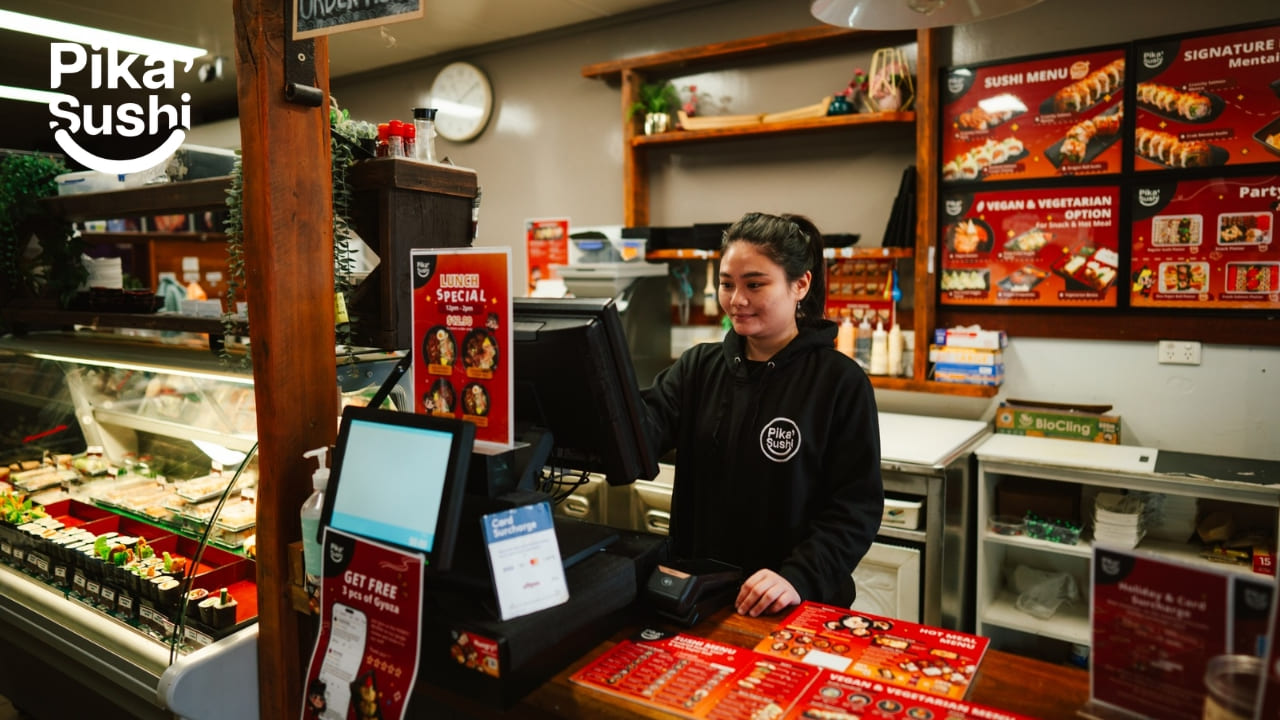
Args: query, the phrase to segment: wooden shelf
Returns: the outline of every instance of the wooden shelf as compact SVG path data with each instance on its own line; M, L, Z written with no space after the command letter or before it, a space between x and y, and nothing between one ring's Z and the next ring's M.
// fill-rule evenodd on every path
M1171 337L1195 339L1201 342L1262 346L1280 346L1280 313L1265 311L1214 311L1113 309L1104 311L1055 308L999 308L940 306L937 313L939 327L978 325L987 328L1004 330L1012 337L1035 337L1138 341L1154 341Z
M652 261L671 260L704 260L717 259L721 256L719 250L710 250L690 248L656 250L646 253L646 260Z
M210 208L225 208L226 194L230 187L230 176L151 185L138 188L45 198L39 201L42 209L49 214L71 221L104 219L166 214Z
M113 243L124 243L132 241L145 242L153 241L168 242L186 241L207 242L226 242L227 237L225 233L211 232L189 232L124 231L120 232L82 232L81 237L88 243L100 242Z
M948 383L901 377L881 376L868 376L873 387L880 389L911 392L926 392L956 396L980 398L987 398L996 396L1001 388L994 386L990 386L954 383Z
M16 325L27 326L33 329L45 329L79 325L100 328L132 328L152 330L203 333L221 336L224 330L221 320L217 319L165 314L136 314L7 307L0 312L6 320ZM247 325L242 325L241 330L247 334Z
M656 134L635 136L631 141L633 147L644 148L756 137L793 135L857 126L882 125L914 126L915 112L901 112L862 113L768 123L758 123L728 127L697 130L678 130Z
M909 259L914 257L914 248L878 247L869 246L865 247L850 246L848 247L824 247L824 257L828 259L881 259L885 258L902 259Z

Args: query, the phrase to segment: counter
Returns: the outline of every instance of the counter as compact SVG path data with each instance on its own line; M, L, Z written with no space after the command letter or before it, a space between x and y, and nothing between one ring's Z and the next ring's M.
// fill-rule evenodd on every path
M642 627L652 625L751 649L778 624L784 615L750 618L738 615L729 607L691 629L684 629L660 623L636 623L629 625L559 672L502 716L512 718L585 718L612 720L636 718L671 718L676 716L640 704L619 699L570 682L569 677L616 643L629 637ZM966 701L1048 720L1072 720L1089 699L1089 676L1085 670L1030 659L988 649ZM442 705L453 709L451 717L490 718L496 715L494 708L440 687L421 682L414 690L423 696L419 706L430 706L430 711L438 715Z

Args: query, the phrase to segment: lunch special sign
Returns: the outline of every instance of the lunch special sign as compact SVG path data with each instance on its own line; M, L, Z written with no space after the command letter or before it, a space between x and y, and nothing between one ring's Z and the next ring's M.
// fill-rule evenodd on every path
M1171 168L1233 166L1280 161L1280 24L1261 27L1138 42L1135 54L1135 92L1134 171L1151 171Z
M950 305L1116 307L1119 281L1124 277L1119 268L1120 189L1111 186L988 191L944 194L942 201L940 302Z
M510 274L510 248L447 248L410 251L413 277L412 314L414 412L461 419L476 424L476 440L511 445L514 431L512 392L513 381L512 302Z
M944 70L941 141L942 181L948 183L1121 173L1125 152L1122 140L1125 51L1123 46Z
M1167 308L1280 309L1280 252L1275 244L1275 224L1280 205L1280 175L1260 177L1221 178L1177 182L1141 184L1133 187L1130 278L1130 305L1134 307Z

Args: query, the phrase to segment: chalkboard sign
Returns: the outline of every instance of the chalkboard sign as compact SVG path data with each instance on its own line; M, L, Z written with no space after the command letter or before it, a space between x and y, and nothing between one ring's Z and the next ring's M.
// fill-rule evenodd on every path
M391 23L421 18L423 14L422 0L294 0L293 39L302 39Z

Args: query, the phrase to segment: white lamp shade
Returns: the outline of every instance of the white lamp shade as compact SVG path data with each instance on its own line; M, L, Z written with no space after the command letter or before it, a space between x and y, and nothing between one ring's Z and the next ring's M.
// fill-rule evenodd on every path
M812 16L825 23L842 27L870 30L896 30L926 28L955 25L984 20L1019 10L1041 2L1041 0L812 0L811 9Z

